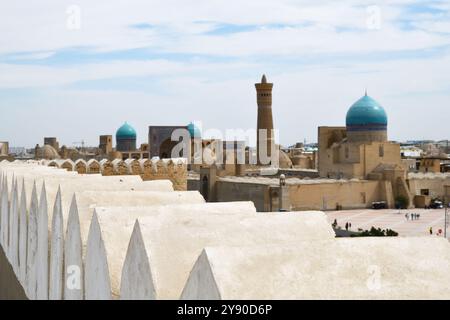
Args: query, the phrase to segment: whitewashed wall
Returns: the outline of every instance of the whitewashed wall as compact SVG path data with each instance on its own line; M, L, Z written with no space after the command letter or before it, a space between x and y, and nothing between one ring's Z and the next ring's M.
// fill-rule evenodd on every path
M253 202L221 203L206 203L198 192L175 192L170 181L142 181L139 176L122 176L80 175L36 162L0 162L0 244L17 279L18 284L30 299L285 299L450 299L450 254L448 242L442 239L424 238L405 238L337 239L324 214L320 212L274 213L257 213Z

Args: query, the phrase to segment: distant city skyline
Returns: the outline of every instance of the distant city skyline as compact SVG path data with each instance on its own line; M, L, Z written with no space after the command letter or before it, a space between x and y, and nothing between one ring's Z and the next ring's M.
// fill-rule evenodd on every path
M139 143L147 143L149 125L186 125L192 121L201 121L204 129L256 129L257 104L254 85L264 73L273 84L273 115L275 128L280 132L279 142L285 146L304 141L317 143L317 127L322 126L344 126L347 109L366 92L385 108L389 119L388 131L389 139L397 141L450 139L450 3L446 1L422 1L404 0L382 1L281 1L253 0L237 3L226 1L131 0L126 2L96 1L41 1L32 3L21 0L0 4L0 108L1 114L0 141L9 141L11 147L32 147L43 142L44 136L56 136L62 145L72 146L82 140L88 145L98 145L99 134L115 135L117 129L126 121L136 129Z

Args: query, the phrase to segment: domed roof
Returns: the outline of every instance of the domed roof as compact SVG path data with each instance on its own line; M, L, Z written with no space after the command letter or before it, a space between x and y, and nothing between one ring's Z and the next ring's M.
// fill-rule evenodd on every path
M293 165L292 161L289 157L284 151L280 150L279 151L279 167L282 169L288 169L293 167Z
M361 98L353 104L347 112L346 121L346 126L355 126L378 125L382 125L387 126L388 120L387 115L383 107L376 101L370 97L367 94Z
M201 138L201 132L199 128L192 122L188 124L187 128L192 138Z
M116 133L116 138L121 139L119 138L126 139L136 139L137 135L135 129L126 122L125 123L125 124L118 129Z
M36 156L39 158L45 159L48 160L52 160L59 159L60 157L58 153L52 146L48 145L44 145L41 149L40 147Z

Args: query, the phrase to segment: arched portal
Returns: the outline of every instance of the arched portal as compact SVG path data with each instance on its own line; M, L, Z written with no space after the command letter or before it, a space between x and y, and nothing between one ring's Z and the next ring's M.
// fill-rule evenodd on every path
M159 155L160 159L167 159L172 158L172 152L173 148L179 143L176 141L172 141L170 137L162 142L160 146ZM178 154L177 157L179 156Z

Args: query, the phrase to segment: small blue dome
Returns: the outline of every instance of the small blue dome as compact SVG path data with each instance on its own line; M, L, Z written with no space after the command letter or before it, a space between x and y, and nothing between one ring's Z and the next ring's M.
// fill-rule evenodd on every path
M126 122L125 123L125 124L118 129L116 133L116 138L119 139L136 139L137 135L135 129Z
M388 122L387 114L382 106L377 102L366 94L352 105L348 111L346 118L346 123L347 127L355 127L374 126L378 126L382 128L387 126Z
M199 128L193 123L192 122L188 124L187 128L192 138L201 138L201 132Z

